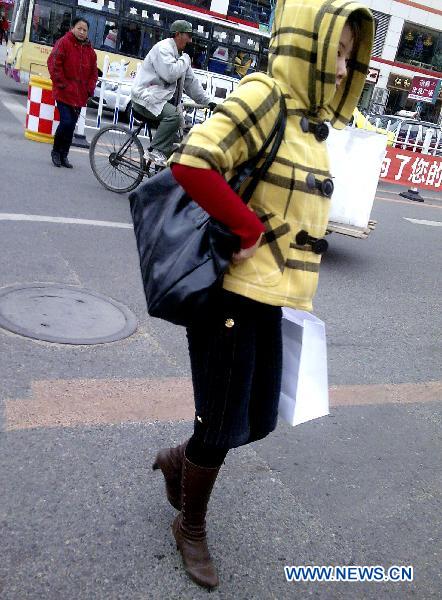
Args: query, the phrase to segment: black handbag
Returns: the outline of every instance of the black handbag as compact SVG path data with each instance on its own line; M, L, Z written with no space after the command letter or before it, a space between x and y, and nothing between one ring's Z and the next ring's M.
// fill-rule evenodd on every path
M173 176L169 167L148 180L129 196L130 204L140 261L141 272L149 315L180 325L189 326L207 304L214 286L222 283L222 277L230 262L233 253L239 249L239 238L225 226L214 219L189 197ZM286 119L286 108L284 99L281 94L279 116L268 138L256 156L241 165L229 183L234 191L238 191L245 180L251 178L242 195L242 200L247 204L258 183L273 162L283 137ZM271 150L261 166L257 167L265 152L273 141Z

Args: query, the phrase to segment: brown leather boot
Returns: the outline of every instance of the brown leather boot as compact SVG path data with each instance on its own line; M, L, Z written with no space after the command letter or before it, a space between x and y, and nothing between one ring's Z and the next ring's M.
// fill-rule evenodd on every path
M181 489L182 467L185 449L187 445L187 441L176 447L166 448L159 451L152 466L153 470L161 469L165 479L167 499L176 510L181 511Z
M211 559L207 544L205 525L206 512L212 489L220 468L209 468L197 466L184 457L182 481L182 508L180 513L175 519L172 525L172 529L178 548L181 552L184 568L195 583L209 589L217 587L219 583L217 572Z

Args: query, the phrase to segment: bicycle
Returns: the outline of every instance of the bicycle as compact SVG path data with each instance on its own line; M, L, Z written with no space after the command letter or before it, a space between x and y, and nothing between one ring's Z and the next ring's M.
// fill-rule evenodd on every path
M89 157L92 170L96 178L106 189L118 193L126 193L131 191L139 185L145 176L149 177L165 168L156 165L145 159L143 146L139 138L140 131L146 127L150 143L152 139L152 127L155 123L145 119L142 115L133 111L134 119L139 123L132 130L125 126L118 124L109 125L99 130L91 141L89 152ZM184 108L195 110L203 109L208 110L207 105L191 104L185 104ZM178 133L181 141L184 139L185 129L180 129Z

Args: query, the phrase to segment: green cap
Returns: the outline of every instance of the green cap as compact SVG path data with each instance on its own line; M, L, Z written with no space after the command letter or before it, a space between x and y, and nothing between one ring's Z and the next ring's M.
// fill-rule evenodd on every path
M185 20L176 20L171 24L170 31L173 33L192 33L192 24L189 22Z

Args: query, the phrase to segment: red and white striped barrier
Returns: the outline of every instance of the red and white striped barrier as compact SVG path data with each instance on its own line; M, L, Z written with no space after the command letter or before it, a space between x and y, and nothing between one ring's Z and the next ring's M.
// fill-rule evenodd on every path
M31 76L29 84L25 133L25 138L40 142L53 143L53 137L59 123L59 114L52 93L52 84L50 80L37 76Z

